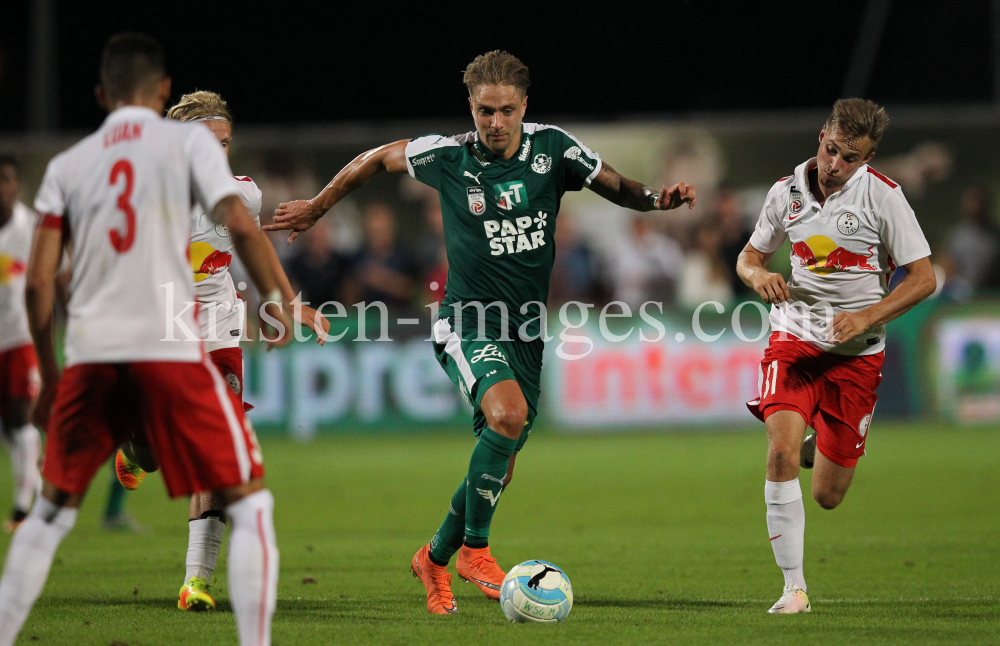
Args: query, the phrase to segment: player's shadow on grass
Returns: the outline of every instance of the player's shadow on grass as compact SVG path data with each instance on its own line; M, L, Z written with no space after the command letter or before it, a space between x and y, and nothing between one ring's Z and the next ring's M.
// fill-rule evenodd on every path
M590 598L581 598L574 601L574 606L578 607L613 608L670 608L675 609L717 607L739 607L749 605L749 603L730 601L661 598L655 599L612 599Z

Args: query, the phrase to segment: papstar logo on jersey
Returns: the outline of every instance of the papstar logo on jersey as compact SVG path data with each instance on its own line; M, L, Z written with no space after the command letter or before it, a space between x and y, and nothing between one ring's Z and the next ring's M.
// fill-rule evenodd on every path
M525 209L529 208L528 195L523 179L515 181L499 183L494 186L497 205L504 210L511 211L516 207L520 209Z
M478 186L476 187L467 187L467 195L469 208L472 213L477 216L481 216L486 211L486 205L484 189Z
M546 244L544 239L545 231L541 230L528 231L537 220L539 230L544 226L547 214L539 211L539 217L522 216L512 220L490 220L484 221L484 227L491 250L491 255L498 256L506 253L511 254L536 249Z

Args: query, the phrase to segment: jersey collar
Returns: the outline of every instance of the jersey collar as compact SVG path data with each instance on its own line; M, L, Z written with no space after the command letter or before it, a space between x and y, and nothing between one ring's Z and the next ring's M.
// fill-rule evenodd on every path
M808 174L811 169L818 165L815 156L797 167L794 174L795 182L800 192L804 194L809 202L820 208L821 206L809 189ZM868 172L868 165L864 164L859 167L855 173L844 185L840 190L832 194L827 199L827 203L831 199L842 194L862 179Z
M474 142L475 154L487 162L501 164L511 164L519 161L526 146L530 146L530 140L525 130L523 122L521 128L520 144L519 151L509 159L505 159L493 153L481 142L478 131L475 131L474 138Z
M127 105L119 108L108 114L104 122L105 123L115 122L123 120L134 120L138 119L163 118L152 109L144 106Z

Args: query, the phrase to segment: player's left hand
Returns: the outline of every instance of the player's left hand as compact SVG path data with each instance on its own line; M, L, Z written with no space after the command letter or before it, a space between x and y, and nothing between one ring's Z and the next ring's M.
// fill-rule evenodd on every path
M677 208L684 203L688 203L689 209L695 207L696 197L696 190L694 186L682 182L669 187L663 186L654 205L657 210L669 210Z
M318 344L325 345L330 327L330 323L328 319L318 313L315 309L305 305L294 304L293 311L293 318L295 322L313 331L316 335Z
M56 383L43 380L38 395L33 403L30 415L31 423L44 432L52 410L56 392Z
M284 347L290 344L294 337L293 330L293 321L288 309L279 301L267 301L261 305L260 315L261 336L266 343L267 350Z
M871 325L868 315L862 310L858 312L840 312L833 319L828 337L829 341L835 344L839 344L844 343L866 331Z

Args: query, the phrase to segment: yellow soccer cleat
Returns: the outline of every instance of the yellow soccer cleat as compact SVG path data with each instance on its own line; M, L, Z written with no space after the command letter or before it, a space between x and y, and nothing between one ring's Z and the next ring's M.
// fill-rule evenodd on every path
M208 592L210 586L206 579L201 577L191 577L180 589L179 593L178 608L182 610L200 612L214 610L216 606L216 602Z
M117 477L121 485L128 490L136 490L142 483L146 473L138 464L128 459L120 448L117 452L115 460L115 468Z

